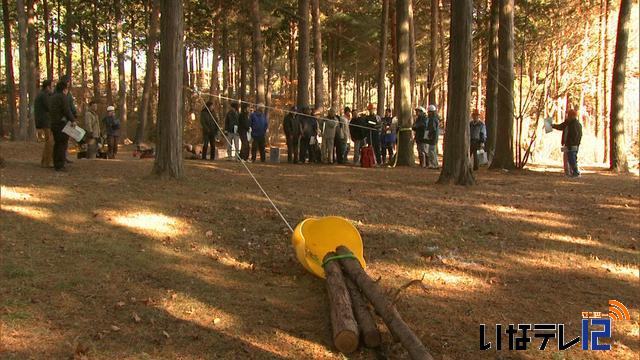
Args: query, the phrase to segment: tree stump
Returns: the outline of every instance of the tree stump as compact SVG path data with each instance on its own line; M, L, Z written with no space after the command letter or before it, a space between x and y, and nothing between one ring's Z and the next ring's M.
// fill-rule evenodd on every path
M330 306L330 313L332 328L334 346L341 352L347 354L355 351L358 347L359 338L358 325L354 317L351 300L340 265L337 261L329 261L324 267L326 279L326 284ZM326 255L325 259L337 255L333 252Z
M377 312L382 318L394 337L400 340L401 343L408 352L411 358L415 360L433 360L433 358L421 341L413 332L403 320L395 307L385 296L383 292L379 287L366 273L356 258L345 258L339 260L348 277L352 279L373 305ZM338 255L348 255L353 253L347 248L341 245L337 250Z
M368 301L366 301L358 288L348 277L345 277L345 282L351 297L353 311L359 327L365 347L374 348L380 346L381 342L381 335L374 319L368 307Z

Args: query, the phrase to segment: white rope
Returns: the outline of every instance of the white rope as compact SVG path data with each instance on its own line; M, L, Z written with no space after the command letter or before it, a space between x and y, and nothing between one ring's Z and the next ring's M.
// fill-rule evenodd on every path
M262 193L266 198L288 228L292 233L295 232L293 228L268 194L259 182L247 165L244 159L239 156L237 147L230 141L217 121L215 117L207 105L200 92L187 87L187 89L197 95L203 103L209 114L214 120L214 122L230 148L231 146L235 151L236 159L240 162L256 184Z

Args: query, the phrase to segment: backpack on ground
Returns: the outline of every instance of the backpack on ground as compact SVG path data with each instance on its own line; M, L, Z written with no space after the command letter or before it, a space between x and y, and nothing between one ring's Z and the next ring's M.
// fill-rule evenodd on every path
M374 166L375 166L375 157L374 152L371 146L369 144L368 146L362 147L361 150L361 167L366 168L370 168Z

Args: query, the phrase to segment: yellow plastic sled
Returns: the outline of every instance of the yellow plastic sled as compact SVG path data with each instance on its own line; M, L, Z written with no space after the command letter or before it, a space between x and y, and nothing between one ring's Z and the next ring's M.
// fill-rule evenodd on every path
M362 239L357 229L347 220L343 218L332 216L333 217L314 218L310 218L303 221L297 225L292 236L292 243L296 253L296 257L303 267L313 274L324 279L325 275L322 262L327 253L334 251L339 246L344 246L350 249L354 255L360 262L363 268L367 268L363 254L363 246Z

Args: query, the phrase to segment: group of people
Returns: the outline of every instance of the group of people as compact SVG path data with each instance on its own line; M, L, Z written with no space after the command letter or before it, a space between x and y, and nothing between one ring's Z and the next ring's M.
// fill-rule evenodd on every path
M68 75L63 75L54 86L51 80L44 80L34 103L34 116L39 138L43 140L45 144L41 160L41 166L48 168L52 167L57 171L67 171L66 164L71 163L67 156L69 135L64 131L66 126L77 127L78 110L75 105L73 97L70 91L71 79ZM106 138L109 150L109 157L113 158L117 153L117 147L120 125L119 121L115 116L115 109L112 105L107 107L107 116L99 122L97 112L97 102L91 101L85 115L85 125L86 135L81 141L88 145L88 157L95 156L97 145Z

